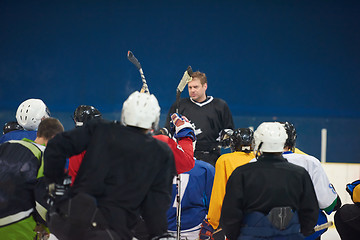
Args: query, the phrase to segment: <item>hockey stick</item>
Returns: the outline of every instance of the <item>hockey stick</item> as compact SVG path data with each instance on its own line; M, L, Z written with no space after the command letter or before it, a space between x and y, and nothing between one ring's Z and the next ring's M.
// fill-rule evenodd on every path
M145 78L140 62L138 60L130 50L129 50L127 54L128 60L134 64L138 70L140 74L142 81L143 84L141 89L140 92L150 93Z
M178 113L179 107L180 98L181 94L188 82L190 82L192 79L191 75L193 74L193 70L192 70L191 66L188 66L187 70L185 71L181 80L180 81L178 87L177 85L176 96L176 113Z
M334 222L330 221L325 223L324 224L318 225L314 227L314 232L316 232L330 227L334 224L332 223Z
M177 240L181 240L181 179L179 174L177 174L176 181L177 195L176 193L177 208L176 217L177 217L176 221L177 227ZM185 71L181 80L180 81L176 91L176 113L180 112L179 111L179 106L180 98L181 94L185 87L188 82L192 80L191 76L193 72L191 66L188 66L187 70Z

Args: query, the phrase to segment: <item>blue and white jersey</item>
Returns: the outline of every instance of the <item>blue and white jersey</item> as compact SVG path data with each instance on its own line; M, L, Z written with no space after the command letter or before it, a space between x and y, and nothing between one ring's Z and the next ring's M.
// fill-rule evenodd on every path
M36 139L37 131L18 130L17 130L13 130L15 131L11 131L5 134L0 137L0 144L10 140L21 140L24 138L25 138L29 139L33 141Z
M212 188L215 172L215 168L210 164L200 160L195 160L195 165L193 169L185 173L180 174L181 182L180 190L181 190L180 198L181 204L181 230L190 229L200 224L206 216L208 211ZM173 181L172 204L169 210L167 211L168 225L168 230L176 231L176 208L177 204L176 199L176 195L177 191L176 186L176 176Z
M314 189L318 200L319 206L321 210L325 209L332 205L337 198L337 194L334 188L330 182L325 171L322 166L320 161L314 157L309 155L302 154L298 154L288 151L283 153L283 157L287 159L289 162L302 167L306 169L310 176L313 183Z

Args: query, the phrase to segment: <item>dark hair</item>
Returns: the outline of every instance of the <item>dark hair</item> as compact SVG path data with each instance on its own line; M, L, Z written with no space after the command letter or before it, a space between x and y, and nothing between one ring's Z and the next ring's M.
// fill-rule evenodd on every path
M297 136L296 130L293 124L289 122L280 122L284 127L288 136L286 141L285 143L285 147L287 147L292 151L296 150L295 149L296 140Z
M64 128L60 121L58 119L49 117L42 120L39 125L37 133L37 137L41 137L47 139L45 140L49 140L55 136L55 135L64 131Z

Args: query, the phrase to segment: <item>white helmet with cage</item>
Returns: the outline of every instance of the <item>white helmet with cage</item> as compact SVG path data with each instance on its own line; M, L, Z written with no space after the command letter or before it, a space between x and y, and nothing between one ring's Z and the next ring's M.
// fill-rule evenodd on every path
M25 130L37 130L38 127L42 119L50 117L50 113L47 107L44 102L40 99L28 99L21 103L18 108L16 113L16 117L17 121L21 127L22 126Z
M278 122L263 122L256 130L254 133L254 138L255 144L254 151L257 152L259 151L261 153L265 152L272 153L279 152L283 152L284 146L287 138L287 134L285 128Z
M145 129L157 129L159 123L160 113L160 107L156 98L153 94L143 93L136 91L131 94L123 104L122 112L121 117L121 121L124 125L137 127Z

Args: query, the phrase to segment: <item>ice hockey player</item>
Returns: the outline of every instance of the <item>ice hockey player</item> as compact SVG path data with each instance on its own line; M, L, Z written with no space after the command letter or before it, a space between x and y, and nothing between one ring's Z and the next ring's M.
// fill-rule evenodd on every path
M319 206L320 209L319 214L317 225L323 224L327 222L327 218L325 213L329 215L332 212L337 210L341 205L341 201L332 184L330 183L326 173L323 168L319 160L312 156L306 154L302 154L294 153L296 142L297 135L296 130L293 124L289 122L280 122L284 127L288 136L285 145L283 156L285 158L291 163L305 168L309 174L313 183ZM306 237L306 240L320 239L320 236L328 229L324 229L316 232L311 235Z
M52 118L48 118L40 122L35 142L25 138L21 140L10 140L0 145L0 233L1 239L12 239L33 240L36 235L35 228L37 224L39 215L35 214L36 209L36 205L34 197L34 191L39 179L43 174L43 152L48 141L57 134L64 131L62 124L56 119Z
M168 133L166 128L162 129L164 134L155 134L154 137L155 138L166 143L170 147L172 151L174 156L177 173L180 174L189 171L193 168L195 164L194 155L194 146L196 142L196 138L194 130L194 127L186 117L176 113L171 115L170 126L171 124L170 133Z
M293 240L302 239L306 236L311 234L317 221L319 209L317 199L311 179L307 171L303 168L288 162L282 155L287 136L285 129L279 122L263 122L254 133L254 139L255 143L254 150L258 160L241 166L234 170L227 183L226 192L223 203L220 221L220 225L223 229L227 238L233 240L244 238L253 240L266 238L270 240L279 239L289 239Z
M215 172L215 168L210 164L199 160L195 160L195 166L189 171L180 175L181 185L181 193L180 198L181 204L180 224L181 228L180 235L182 239L193 240L199 239L199 234L202 222L205 218L208 212L209 204ZM177 233L177 206L176 195L177 191L176 184L176 178L173 179L173 191L172 195L173 203L167 212L168 222L168 230L175 236Z
M230 147L232 152L220 156L216 163L215 170L216 168L215 175L210 202L209 211L207 217L202 224L202 226L199 237L201 239L224 239L224 235L222 231L218 229L221 212L222 204L225 194L226 185L229 178L232 173L237 167L248 163L255 157L253 153L253 131L249 128L240 128L233 131L228 129L228 134L224 130L220 135L220 139L224 148ZM213 238L212 234L216 229L218 233Z
M346 185L346 190L349 194L354 204L344 204L341 208L337 210L334 217L336 229L340 236L342 240L358 240L360 235L360 179Z
M185 116L181 116L178 114L173 114L171 122L176 122L176 125L172 123L173 127L172 131L174 131L169 134L174 136L174 139L169 137L168 134L157 134L153 137L166 143L170 147L172 151L174 156L176 169L178 174L191 170L194 166L195 162L193 156L193 143L196 139L193 126ZM77 127L83 126L87 122L92 119L97 118L101 118L102 116L98 110L92 106L85 105L81 105L74 111L74 120ZM72 179L72 184L74 183L77 173L80 167L81 163L86 151L85 151L80 154L70 157L69 162L68 172Z
M181 116L180 114L174 113L171 117L171 127L170 132L165 128L160 129L159 131L155 131L153 137L167 144L170 148L174 156L175 163L176 169L177 174L181 174L185 172L191 171L194 167L195 163L193 152L193 146L196 139L193 126L190 122L185 116ZM144 223L141 219L134 230L135 238L141 240L147 240L149 236L148 232ZM176 208L177 202L172 206ZM173 195L175 190L173 188ZM176 176L174 181L176 182ZM168 215L168 219L170 218ZM172 228L168 228L171 230Z
M102 116L101 112L99 110L92 106L88 105L79 105L75 110L73 115L73 119L75 123L75 127L79 127L83 126L90 120L96 118L101 118ZM68 173L71 177L72 183L73 184L76 176L81 164L81 162L84 156L86 151L85 151L77 155L69 157Z
M44 102L40 99L28 99L20 104L17 110L16 114L16 118L18 123L24 130L17 130L9 132L5 134L0 137L0 144L6 141L11 140L20 140L26 138L34 141L36 137L36 132L41 121L46 118L50 117L50 113L47 107Z
M231 112L226 102L222 99L206 95L207 86L207 77L204 73L197 71L192 74L192 79L188 84L189 98L183 98L180 100L178 113L184 115L194 123L196 127L195 131L197 139L194 156L195 155L196 159L205 161L215 166L216 161L220 155L220 149L216 140L221 130L226 129L235 129ZM174 103L169 110L165 125L166 129L170 129L170 116L177 111L175 110L178 104Z
M50 141L45 152L45 159L44 174L48 181L51 194L56 196L57 189L61 189L65 175L64 168L66 157L78 154L87 150L73 185L64 195L55 198L54 205L51 209L48 220L50 231L60 239L132 239L133 235L132 230L141 215L145 222L151 238L168 236L166 212L170 205L171 201L170 197L173 177L176 173L173 155L167 144L157 140L147 133L158 125L160 113L160 108L156 97L147 93L140 93L136 91L130 95L123 105L121 117L122 124L117 122L111 122L101 119L90 120L86 125L58 135Z

